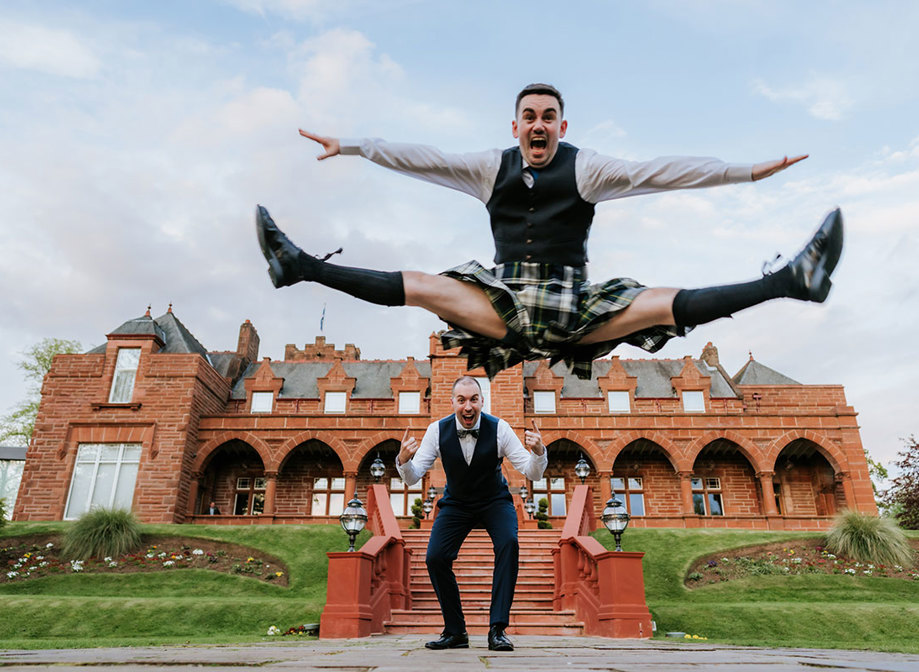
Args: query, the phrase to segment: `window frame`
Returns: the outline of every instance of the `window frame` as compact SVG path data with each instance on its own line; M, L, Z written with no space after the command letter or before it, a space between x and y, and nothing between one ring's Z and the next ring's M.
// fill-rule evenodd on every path
M691 489L692 493L694 514L711 517L723 517L727 515L724 503L723 490L720 477L706 476L691 476ZM712 513L712 501L717 501L720 512ZM703 513L699 512L698 502L702 504ZM695 486L698 480L699 486ZM696 498L701 496L701 500Z
M127 510L132 510L143 446L137 443L82 443L78 445L66 501L63 520L76 520L82 515L100 506L107 508L114 508L121 479L122 470L125 465L136 466L130 489L130 504ZM100 464L115 464L115 469L112 475L108 500L104 505L93 506L100 475L99 470ZM91 473L88 477L88 488L86 492L85 506L79 512L73 509L74 503L73 499L78 490L74 487L81 472L80 465L92 465ZM118 454L114 462L104 459L104 449L118 446ZM89 448L95 449L95 454L92 460L81 458L81 454L85 454ZM136 458L125 459L126 449L136 450Z
M114 370L108 399L108 403L122 403L127 404L132 402L137 373L139 366L141 354L141 348L137 347L119 347L117 350ZM136 362L132 362L133 366L125 366L125 361L130 353L132 356L136 352ZM127 374L130 374L130 385L123 387L119 387L119 383L128 378ZM116 392L120 392L117 399Z
M632 517L639 516L639 517L648 515L646 503L644 497L644 477L641 475L632 475L628 476L611 476L610 479L611 492L615 495L624 495L624 503L629 513ZM632 496L640 497L642 512L637 514L632 511ZM618 488L615 481L622 481L622 485ZM632 481L638 481L638 486L634 485Z
M274 393L270 391L255 391L251 393L250 402L250 413L272 413L274 405ZM262 403L259 404L257 409L257 400L268 400L268 404L267 408L264 408Z
M627 414L632 412L631 403L631 395L629 390L607 390L607 398L608 412L611 414ZM624 400L625 404L619 404L614 409L613 398L614 394L620 401Z
M537 414L555 414L557 405L556 394L555 390L537 390L533 392L533 411ZM541 407L537 400L547 400L551 399L551 408Z
M705 398L703 390L683 390L681 395L682 404L684 413L706 413Z
M325 414L334 414L339 415L346 414L347 410L348 396L347 392L339 391L327 391L324 393L323 406L323 410ZM340 400L340 411L338 403L329 403L333 400Z
M313 478L310 499L310 517L317 517L338 516L344 511L345 503L345 494L346 482L344 476L322 476ZM324 495L323 513L317 513L315 510L318 495ZM341 505L340 509L334 502L339 494L341 495ZM318 484L321 481L326 481L325 485L320 488Z
M398 413L414 415L420 414L421 410L421 391L401 391L398 395Z

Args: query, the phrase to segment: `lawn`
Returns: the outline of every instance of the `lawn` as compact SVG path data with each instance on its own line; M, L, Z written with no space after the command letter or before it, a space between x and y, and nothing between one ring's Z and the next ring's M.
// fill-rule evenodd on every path
M727 549L815 537L815 533L786 533L715 530L633 529L623 536L623 550L646 552L643 562L647 601L658 628L657 637L675 631L707 637L709 641L746 645L864 649L919 653L919 581L868 576L810 574L791 576L756 576L688 589L684 584L684 579L694 559ZM593 535L608 548L614 548L612 537L604 530ZM911 539L919 537L919 533L910 532Z
M250 526L144 525L142 533L194 537L243 545L278 558L288 569L289 586L281 586L250 576L199 569L176 569L166 572L125 574L64 573L0 584L0 648L38 648L263 641L271 624L283 629L319 620L326 593L327 551L347 549L347 538L339 527L306 525ZM629 529L623 538L624 550L645 551L644 570L647 600L661 636L670 631L680 631L731 644L865 649L919 653L919 581L862 576L814 575L751 577L688 589L683 580L695 559L727 549L811 537L815 534L713 530ZM63 531L69 523L11 523L0 529L0 538ZM604 530L594 534L609 549L613 538ZM364 531L358 544L370 536Z

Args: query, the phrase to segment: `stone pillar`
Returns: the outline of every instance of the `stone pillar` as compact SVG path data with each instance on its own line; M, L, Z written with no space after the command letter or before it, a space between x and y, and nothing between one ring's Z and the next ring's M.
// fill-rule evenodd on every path
M691 480L692 476L692 472L684 471L676 472L680 483L680 488L682 508L683 515L694 515Z
M756 476L760 482L763 499L763 511L765 516L775 516L779 515L775 502L773 478L775 472L767 471L757 473Z
M200 472L193 472L190 476L189 491L188 495L187 510L189 516L197 515L199 513L197 510L197 503L201 474Z
M835 474L836 481L842 483L844 493L846 502L846 508L853 511L857 511L856 499L853 485L851 475L849 472L840 472Z
M345 482L345 505L353 497L357 496L356 488L357 486L357 472L351 471L344 472Z
M601 510L612 496L611 480L612 470L598 471L599 483L599 494L601 502Z
M276 507L276 505L277 472L271 471L265 471L266 485L265 502L263 514L266 515L274 515Z

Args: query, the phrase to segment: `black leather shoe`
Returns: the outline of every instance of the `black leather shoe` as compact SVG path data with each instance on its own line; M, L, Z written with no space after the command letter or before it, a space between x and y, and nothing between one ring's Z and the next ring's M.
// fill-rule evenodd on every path
M277 226L265 208L259 205L256 214L256 226L259 244L263 254L269 265L268 273L274 286L278 288L294 284L303 279L297 263L301 253L300 248L293 244Z
M511 641L506 636L504 632L504 627L493 626L489 629L488 638L488 648L492 651L513 651L514 647Z
M788 264L791 274L791 284L788 294L793 298L821 303L825 301L832 285L830 277L839 260L843 245L843 222L840 210L837 208L828 214L824 221L811 240L797 256Z
M429 649L436 650L464 648L469 648L469 643L468 634L465 632L456 635L443 632L439 639L425 643L425 647Z

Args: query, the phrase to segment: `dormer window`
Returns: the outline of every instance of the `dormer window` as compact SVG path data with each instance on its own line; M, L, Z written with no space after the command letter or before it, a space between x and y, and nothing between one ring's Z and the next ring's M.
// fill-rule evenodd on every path
M684 412L691 413L705 413L705 403L703 391L683 390L682 395Z
M630 413L631 411L629 390L610 390L607 394L608 398L609 412L612 413Z
M134 385L141 352L140 348L118 348L114 375L110 392L109 403L128 403L132 401Z
M400 414L416 414L420 413L420 392L414 391L408 392L400 392L398 404Z
M334 392L330 391L325 393L324 408L324 412L328 414L344 414L346 410L347 392Z
M273 392L252 392L251 397L250 413L271 413L273 409L273 404L274 396Z
M533 395L534 413L552 414L556 412L556 393L553 391L534 391Z

